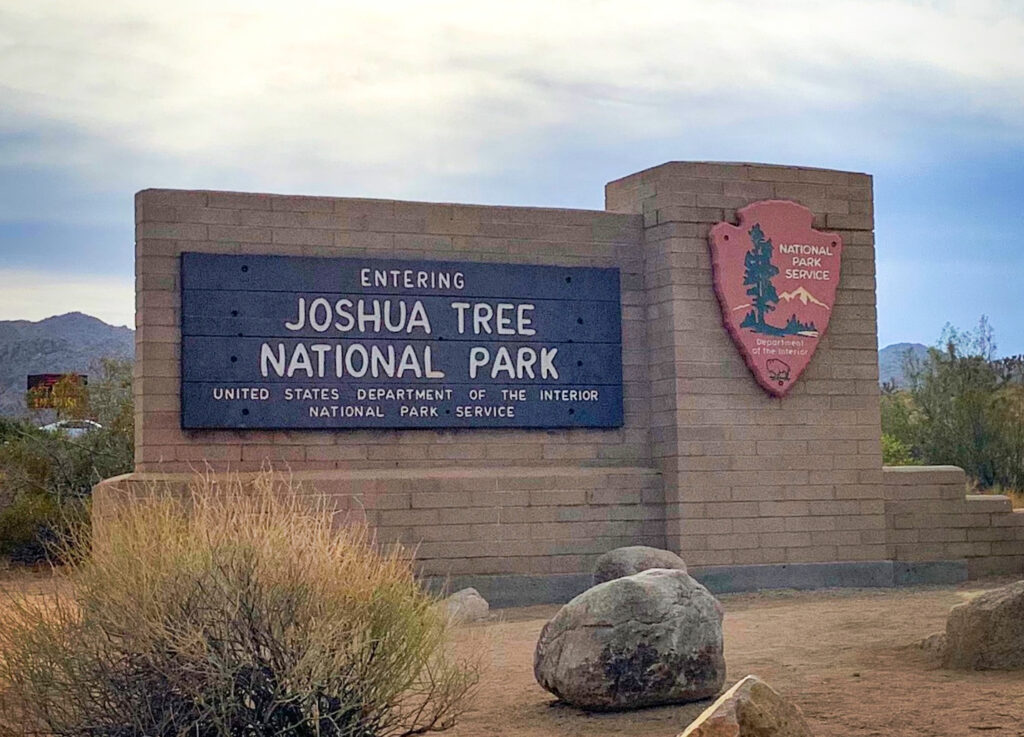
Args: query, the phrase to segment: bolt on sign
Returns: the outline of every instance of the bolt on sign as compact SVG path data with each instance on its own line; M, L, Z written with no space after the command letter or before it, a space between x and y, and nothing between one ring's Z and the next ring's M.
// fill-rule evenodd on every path
M181 388L183 428L292 429L492 427L620 427L623 423L620 290L618 269L449 262L182 253L181 260L182 313Z
M710 237L715 289L721 306L724 324L759 384L773 396L784 396L807 367L829 323L839 282L842 242L839 234L817 231L812 228L813 214L808 208L791 201L760 201L738 209L739 225L720 222L711 228Z

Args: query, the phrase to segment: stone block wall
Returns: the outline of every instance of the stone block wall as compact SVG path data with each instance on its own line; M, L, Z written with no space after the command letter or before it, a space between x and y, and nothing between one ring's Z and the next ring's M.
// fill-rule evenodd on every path
M1000 495L966 495L966 477L963 470L952 466L918 467L886 467L883 474L886 492L887 554L891 560L913 562L947 560L966 560L968 577L1024 573L1024 510L1013 510L1010 499Z
M643 274L642 217L596 211L501 207L201 191L145 190L136 195L136 472L178 472L208 465L215 470L254 470L269 462L299 470L474 466L571 465L649 465L647 360ZM611 430L580 429L524 432L499 430L291 432L182 431L179 418L180 306L179 255L184 252L424 259L616 267L621 269L625 427Z
M654 471L632 468L617 469L546 467L496 469L467 467L454 469L299 471L278 473L277 482L325 495L346 520L370 524L382 544L400 543L414 552L419 572L428 577L535 575L559 577L591 571L598 555L616 547L639 544L665 547L661 480ZM96 506L99 514L108 513L112 501L127 495L144 494L153 482L184 489L194 478L189 474L132 474L108 480L100 487ZM244 472L236 477L244 482L254 474Z
M668 543L696 566L884 560L886 549L879 424L872 185L869 175L817 169L736 164L673 162L611 182L605 189L608 210L643 215L646 247L645 278L648 289L648 343L650 347L652 457L664 478ZM723 325L713 286L708 240L710 226L722 220L736 223L736 210L753 201L788 198L813 211L815 228L839 232L843 240L841 279L829 327L808 369L785 399L770 398L756 383Z
M608 183L605 211L507 207L203 191L145 190L136 197L136 473L100 484L96 501L156 480L185 484L192 469L249 474L269 464L330 496L344 509L374 525L381 539L416 547L421 571L494 591L506 603L562 599L586 585L598 554L625 544L649 544L678 551L696 571L726 585L813 581L846 585L896 581L895 567L953 563L975 574L1023 570L1024 514L1010 512L1003 498L965 498L962 471L947 469L882 469L880 444L872 180L865 174L798 167L672 162ZM340 256L617 267L621 275L625 425L618 429L517 430L185 431L180 427L180 253L188 251L333 257ZM830 324L807 370L784 399L771 398L756 383L724 327L713 285L707 234L717 221L736 222L736 209L765 198L794 200L812 210L815 228L838 232L844 241L841 276ZM520 596L515 581L535 587Z

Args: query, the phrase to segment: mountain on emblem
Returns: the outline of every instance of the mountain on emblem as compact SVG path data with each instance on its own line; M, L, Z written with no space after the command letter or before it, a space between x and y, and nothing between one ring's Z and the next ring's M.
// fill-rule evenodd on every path
M715 285L725 325L759 384L774 396L784 396L807 367L829 322L839 280L842 241L838 234L819 231L812 229L813 215L809 209L792 201L761 201L738 210L739 224L718 223L710 231L710 242Z
M783 292L779 294L779 299L788 302L797 299L805 306L809 303L819 306L827 310L830 309L827 304L819 300L812 294L803 287L799 287L791 292Z

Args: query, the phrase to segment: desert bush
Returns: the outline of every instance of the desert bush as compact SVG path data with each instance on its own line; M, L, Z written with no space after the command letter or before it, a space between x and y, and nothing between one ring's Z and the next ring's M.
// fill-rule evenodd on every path
M0 555L19 563L35 563L43 560L47 557L50 547L59 537L59 531L65 529L64 513L48 496L37 494L24 494L0 506Z
M448 647L449 623L433 597L418 584L408 557L399 549L378 550L362 525L341 524L324 499L305 493L267 472L250 483L197 479L187 494L154 487L142 499L105 506L90 550L72 547L70 562L56 573L61 582L50 597L15 599L0 635L0 683L7 687L0 704L0 722L8 735L200 737L270 736L365 737L409 735L452 725L477 679L472 665L454 658Z
M881 444L883 461L883 465L892 466L919 465L920 461L916 460L913 456L909 445L893 435L884 432L881 437Z
M1019 358L995 359L994 332L983 317L974 331L962 331L947 325L937 347L930 349L924 360L907 359L904 370L911 384L902 392L889 387L883 392L881 410L883 438L883 455L931 464L948 464L962 467L978 489L1024 489L1024 363Z
M131 392L131 362L123 360L102 360L93 372L94 381L87 386L74 382L65 383L57 393L63 419L93 419L104 427L73 438L63 432L45 432L36 427L37 422L8 419L0 422L0 554L26 563L43 559L52 541L62 539L67 526L82 518L86 512L92 487L102 479L132 471L134 459L133 406Z
M33 562L45 559L53 541L63 539L69 526L84 518L88 511L88 501L93 486L101 480L130 471L133 465L133 443L131 437L107 427L73 438L63 433L47 433L25 423L10 435L8 440L0 446L0 554L22 562Z

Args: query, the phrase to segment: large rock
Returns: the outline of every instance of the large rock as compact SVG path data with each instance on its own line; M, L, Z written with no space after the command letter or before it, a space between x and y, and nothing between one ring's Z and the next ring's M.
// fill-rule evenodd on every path
M748 675L725 693L696 719L679 737L812 737L812 733L799 707L783 698L773 689L755 676Z
M1003 670L1024 669L1024 580L1004 587L987 592L969 601L952 608L947 618L944 664L947 668L982 670L991 669Z
M455 623L464 623L480 621L489 617L489 604L478 592L475 588L470 587L458 591L447 597L443 603L450 620Z
M658 568L687 571L684 561L677 555L669 551L646 546L628 546L614 549L605 553L598 558L593 576L594 585L618 578L633 575L646 570Z
M683 571L656 569L598 584L567 603L542 630L535 652L534 673L539 684L562 700L586 710L607 711L700 700L717 694L725 681L722 630L723 611L718 601L703 587Z

